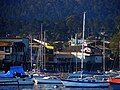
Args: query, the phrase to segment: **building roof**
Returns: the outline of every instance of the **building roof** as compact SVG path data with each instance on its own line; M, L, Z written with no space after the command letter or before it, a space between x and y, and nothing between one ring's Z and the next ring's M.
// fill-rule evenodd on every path
M36 39L32 39L35 41L40 44L44 46L48 49L54 49L54 46L50 45L50 44L43 41L38 40Z
M12 42L6 41L0 41L0 46L11 46L12 44Z
M80 52L81 50L81 46L69 46L71 47L67 47L62 50L64 52Z

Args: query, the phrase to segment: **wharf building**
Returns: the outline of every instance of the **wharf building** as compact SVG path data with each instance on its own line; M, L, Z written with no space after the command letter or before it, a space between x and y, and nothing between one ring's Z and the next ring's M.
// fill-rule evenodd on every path
M1 70L5 70L5 71L9 70L10 66L22 66L20 65L24 66L24 69L28 69L29 67L30 62L28 61L30 60L29 53L30 55L29 50L29 39L27 38L4 38L0 39L0 68Z
M50 45L49 43L35 39L34 39L32 43L32 55L33 67L38 69L40 70L44 70L50 72L72 72L78 70L78 71L81 70L81 63L82 53L81 44L81 40L77 40L79 41L76 45L75 39L73 39L67 42L68 44L69 45L65 47L62 45L66 43L62 41L54 42L53 45ZM103 57L102 50L99 48L92 46L91 46L85 41L84 47L84 51L83 55L84 59L84 70L92 71L101 70L102 70L103 66L102 66L103 61Z
M55 65L55 69L61 72L73 72L77 70L78 71L82 70L81 69L81 63L82 55L83 55L84 61L83 59L84 65L84 70L92 71L101 70L102 68L103 56L101 50L98 48L93 47L88 45L86 46L85 44L84 49L83 53L84 52L83 54L82 53L82 47L79 43L78 45L71 43L70 46L67 47L59 51L54 52L55 56L54 57L54 62L56 63Z
M22 64L25 70L36 69L41 71L56 72L72 72L78 70L78 71L81 70L81 63L82 53L81 44L81 40L77 40L72 38L70 41L66 42L61 41L57 42L53 42L53 44L35 39L32 39L32 43L29 38L14 38L10 39L0 39L0 69L6 69L8 70L10 66L20 65L21 66ZM90 43L85 40L84 47L84 51L83 55L84 59L84 70L92 71L101 70L103 69L103 56L102 51L100 48L90 45ZM66 45L65 47L65 43L67 43ZM31 66L32 64L32 68Z
M114 67L111 67L113 63L113 60L110 60L109 56L111 51L106 47L108 46L103 46L103 40L102 42L99 40L84 40L84 44L83 53L82 52L82 40L77 38L77 35L75 38L71 38L71 40L67 42L62 42L58 41L60 42L54 42L58 45L55 46L59 47L55 50L54 51L54 70L56 70L62 72L69 72L80 71L81 69L81 59L84 58L83 63L84 63L83 68L84 70L91 71L96 71L98 70L103 71L103 68L107 70L109 70L113 68ZM106 44L105 42L105 45L109 45L108 41ZM105 52L103 54L103 50L104 48ZM66 43L68 44L66 45L65 43ZM63 43L63 47L62 45ZM60 46L61 44L61 48Z

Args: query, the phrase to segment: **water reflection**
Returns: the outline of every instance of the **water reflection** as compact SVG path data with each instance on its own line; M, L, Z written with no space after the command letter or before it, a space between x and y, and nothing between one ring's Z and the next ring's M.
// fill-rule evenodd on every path
M16 86L0 86L0 90L113 90L109 88L111 87L107 88L66 88L62 85L48 84L37 84L39 85L29 86L18 86L20 87Z

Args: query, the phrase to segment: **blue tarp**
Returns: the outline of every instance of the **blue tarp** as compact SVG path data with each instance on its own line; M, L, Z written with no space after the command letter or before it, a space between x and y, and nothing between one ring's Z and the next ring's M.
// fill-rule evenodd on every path
M21 75L25 75L25 73L22 66L12 66L11 68L10 66L10 70L6 73L4 74L0 74L0 77L14 77L15 72L16 73L20 73Z

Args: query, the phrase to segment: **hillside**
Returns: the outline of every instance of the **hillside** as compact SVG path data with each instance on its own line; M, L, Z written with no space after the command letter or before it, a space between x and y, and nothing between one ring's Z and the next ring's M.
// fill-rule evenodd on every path
M7 35L5 34L21 35L21 36L32 33L33 34L39 34L40 32L40 24L43 23L43 31L44 29L47 33L47 35L48 39L53 41L56 40L67 40L75 33L79 33L79 35L81 35L82 27L82 20L84 10L86 13L86 37L93 36L99 36L99 33L102 32L106 32L108 35L109 36L118 31L119 21L118 23L120 16L120 5L119 7L120 0L1 0L0 3L0 12L1 10L0 17L0 33L1 37L3 37Z

